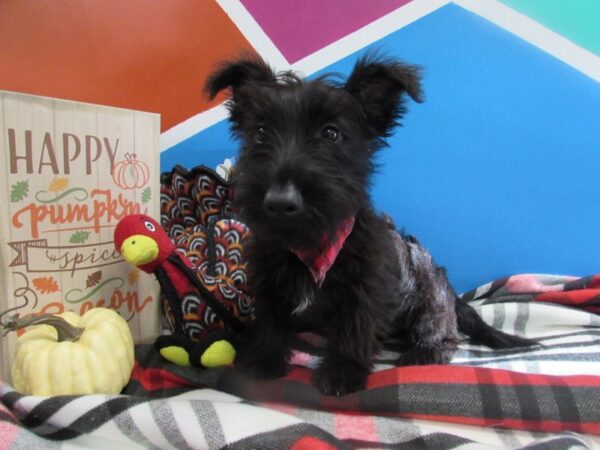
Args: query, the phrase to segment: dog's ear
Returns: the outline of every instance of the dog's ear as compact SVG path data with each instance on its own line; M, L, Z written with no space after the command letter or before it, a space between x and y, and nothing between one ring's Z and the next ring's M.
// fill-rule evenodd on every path
M344 86L345 90L357 98L360 103L367 118L376 133L380 136L388 136L393 128L406 111L404 104L405 93L409 95L415 102L423 102L420 80L421 76L419 67L402 63L396 60L385 60L377 59L367 56L358 61Z
M258 57L247 56L238 60L221 63L220 67L210 75L206 82L205 89L212 100L222 89L231 88L234 98L237 89L246 84L256 82L276 82L276 75L266 62Z

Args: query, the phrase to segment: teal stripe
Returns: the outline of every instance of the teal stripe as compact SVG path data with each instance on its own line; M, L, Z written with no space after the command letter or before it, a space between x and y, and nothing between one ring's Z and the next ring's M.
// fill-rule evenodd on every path
M528 16L535 21L556 32L580 46L600 56L600 0L500 0L506 5Z

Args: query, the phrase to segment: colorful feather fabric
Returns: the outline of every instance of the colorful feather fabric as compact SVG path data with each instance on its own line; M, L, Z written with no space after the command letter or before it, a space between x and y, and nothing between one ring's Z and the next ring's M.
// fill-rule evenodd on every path
M200 282L231 315L243 322L250 320L252 312L252 301L246 289L246 262L243 256L244 243L249 235L248 226L236 219L232 209L231 184L209 168L201 165L190 170L176 165L172 170L161 175L161 224L173 242L177 251L189 260ZM222 317L209 307L206 299L195 288L178 298L183 320L183 335L194 342L201 342L211 333L226 328ZM163 312L170 329L175 331L175 313L163 295Z

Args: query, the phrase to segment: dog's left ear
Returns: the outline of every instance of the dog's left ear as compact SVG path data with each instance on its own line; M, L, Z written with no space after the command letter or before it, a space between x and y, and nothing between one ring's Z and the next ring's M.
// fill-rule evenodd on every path
M404 104L405 93L409 95L415 102L423 102L420 79L420 67L410 65L394 60L375 60L367 56L357 62L344 87L345 90L357 98L360 103L369 122L378 136L388 136L393 128L406 111Z
M213 99L222 89L231 88L234 98L238 88L249 83L276 83L276 76L273 71L264 60L256 56L245 55L238 60L222 62L217 70L210 75L205 84L205 91L209 94L209 98Z

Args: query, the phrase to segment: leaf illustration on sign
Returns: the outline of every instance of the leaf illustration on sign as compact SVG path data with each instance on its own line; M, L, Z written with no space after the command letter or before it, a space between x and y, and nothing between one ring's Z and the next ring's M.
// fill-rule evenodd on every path
M17 202L26 198L29 192L29 185L28 181L22 181L12 184L10 194L11 202Z
M32 282L37 291L42 294L54 293L60 290L57 281L52 277L40 277L32 280Z
M77 231L70 237L69 242L75 244L82 244L86 242L89 237L91 233L84 231Z
M95 286L101 281L102 277L102 273L101 271L97 271L87 276L86 285L87 288Z
M144 203L144 204L151 200L152 196L151 193L151 189L152 188L148 187L142 192L141 199L142 203Z
M59 192L64 190L68 187L69 181L70 180L66 177L57 177L53 179L53 180L50 184L48 190L52 192Z

